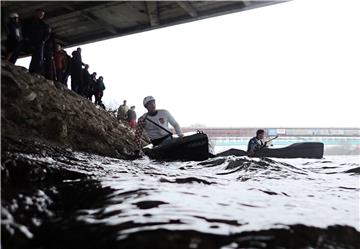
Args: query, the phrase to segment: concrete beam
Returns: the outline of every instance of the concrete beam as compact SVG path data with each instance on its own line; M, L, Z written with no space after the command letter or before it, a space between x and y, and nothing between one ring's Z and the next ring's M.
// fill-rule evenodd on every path
M90 12L112 7L118 6L123 4L127 2L120 1L106 2L95 2L87 1L89 2L84 2L84 4L80 6L76 6L76 7L71 4L71 2L60 2L59 3L63 9L63 11L59 10L53 12L47 13L46 14L45 19L49 24L58 22L64 19L72 18L77 15L81 14L83 12Z
M115 27L108 23L104 20L99 18L93 14L86 10L78 10L78 14L79 14L95 24L96 24L105 29L111 33L116 35L118 33ZM68 4L64 3L63 6L65 8L71 11L76 11L76 9L72 6Z
M191 4L190 2L186 1L177 1L176 3L183 9L192 17L197 17L198 15L198 14L196 10Z
M118 33L115 27L108 23L104 20L99 18L91 13L86 12L82 12L81 15L83 16L94 23L100 26L109 31L109 32L113 34L117 34Z
M247 6L251 5L251 1L249 0L244 0L241 2L243 2L245 6Z
M160 24L159 16L158 5L157 1L146 1L146 7L150 23L150 24L152 27L157 26Z
M65 37L57 35L56 33L55 35L55 40L63 46L68 46L69 42Z

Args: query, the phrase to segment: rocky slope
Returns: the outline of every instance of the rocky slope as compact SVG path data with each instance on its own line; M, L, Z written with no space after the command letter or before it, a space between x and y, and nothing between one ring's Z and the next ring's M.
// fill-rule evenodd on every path
M135 149L134 138L134 132L124 123L118 121L104 110L97 107L92 103L67 88L59 82L50 81L41 76L30 74L25 68L12 65L2 61L1 66L1 130L2 150L6 150L30 152L36 147L53 147L93 153L101 155L122 158L128 158Z

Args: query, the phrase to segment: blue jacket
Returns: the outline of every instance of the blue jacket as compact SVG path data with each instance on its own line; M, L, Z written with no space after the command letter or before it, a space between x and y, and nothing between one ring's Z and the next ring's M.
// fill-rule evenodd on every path
M252 150L252 152L260 149L266 146L266 144L261 140L256 137L253 137L253 138L249 140L247 152L251 152Z

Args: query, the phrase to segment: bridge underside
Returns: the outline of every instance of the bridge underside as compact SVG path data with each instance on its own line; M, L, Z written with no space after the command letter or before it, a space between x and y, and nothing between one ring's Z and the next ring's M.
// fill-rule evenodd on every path
M1 1L2 23L6 23L9 14L15 12L19 14L21 19L24 20L31 18L37 8L44 8L46 11L45 21L52 27L56 35L58 42L67 47L108 39L178 24L250 9L286 1L281 0L259 1L248 1L242 1L70 1L66 2L60 1ZM2 27L2 41L5 37L3 25ZM240 27L245 24L239 24L239 29Z

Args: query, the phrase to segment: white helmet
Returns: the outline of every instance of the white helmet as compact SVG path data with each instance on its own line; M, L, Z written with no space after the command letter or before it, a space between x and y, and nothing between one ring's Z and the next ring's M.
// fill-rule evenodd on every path
M10 16L9 14L10 18L19 18L19 15L18 14L14 12L15 13L11 13Z
M147 103L151 101L155 101L154 97L150 96L148 96L144 98L143 103L144 107L146 107Z

